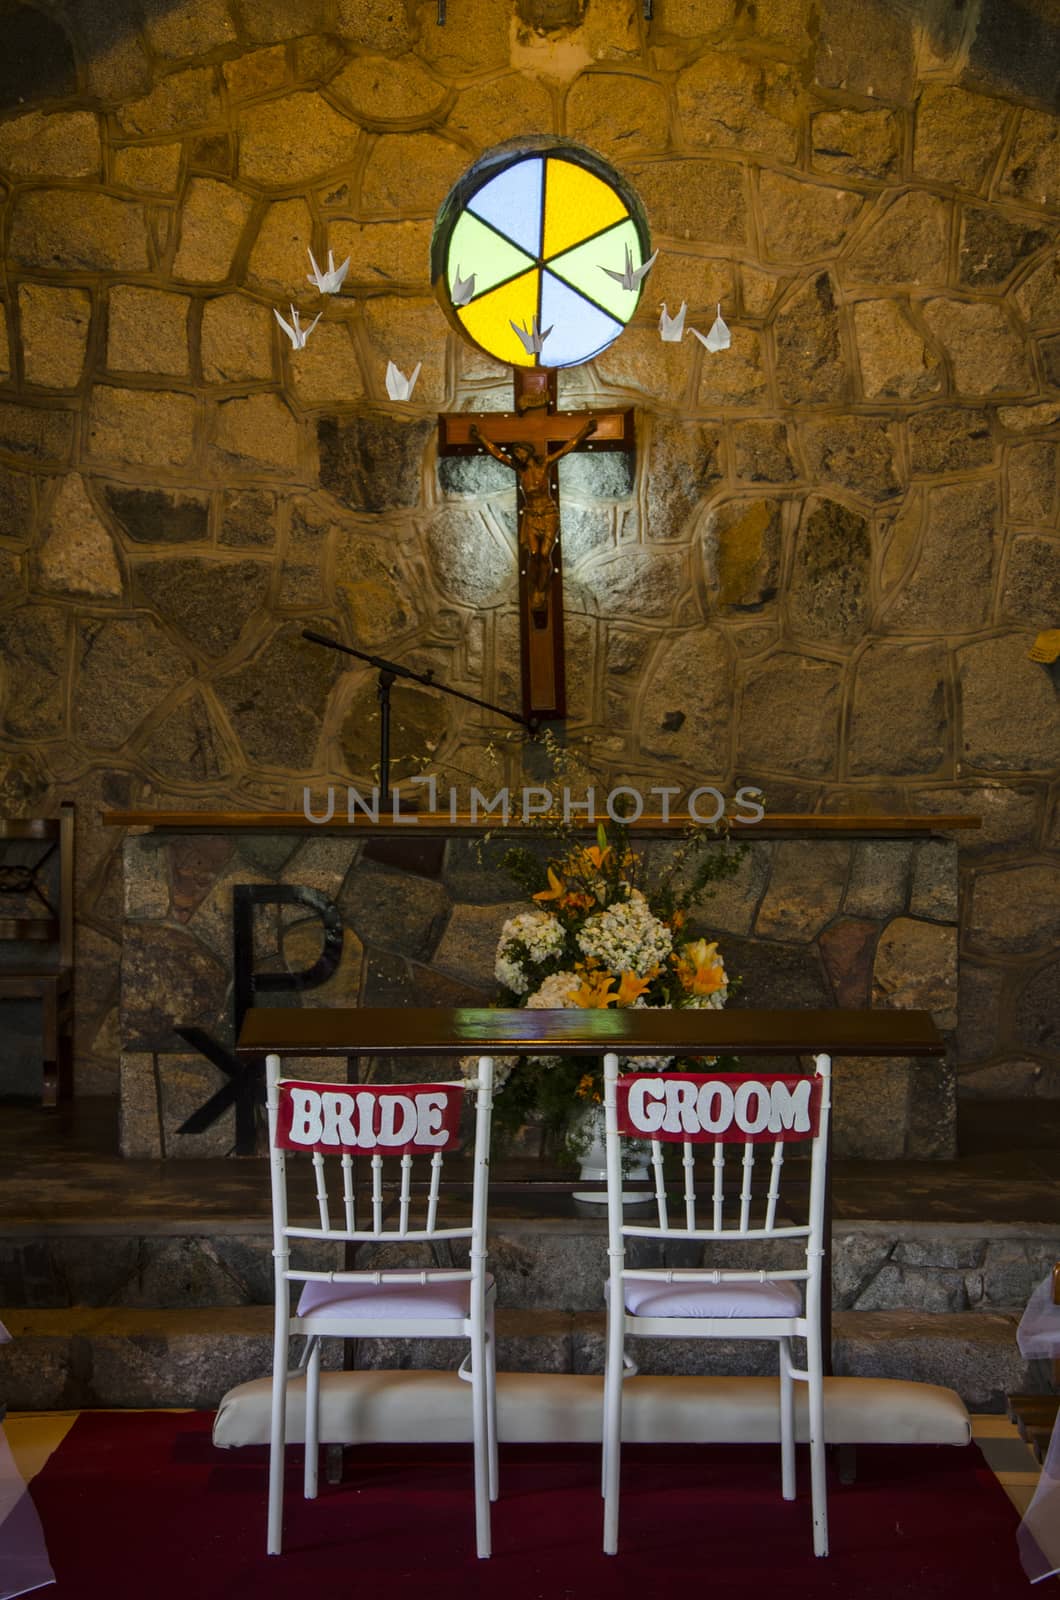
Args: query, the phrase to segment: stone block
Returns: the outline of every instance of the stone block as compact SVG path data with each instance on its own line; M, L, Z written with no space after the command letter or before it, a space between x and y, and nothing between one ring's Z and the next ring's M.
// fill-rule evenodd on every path
M149 713L175 687L190 675L190 662L150 617L134 616L101 620L86 618L79 623L75 661L74 720L78 734L87 743L108 752L121 747Z
M866 1007L869 1001L869 986L878 926L873 922L843 916L824 929L819 936L821 958L833 990L837 1006L853 1008Z
M866 399L918 399L941 389L943 380L938 357L926 344L909 319L904 304L894 300L865 300L854 305L854 324L863 392Z
M221 471L233 467L292 473L298 469L300 433L298 425L283 399L278 394L254 394L221 401L217 406L214 422L212 448Z
M843 109L817 112L812 119L812 161L815 171L872 179L887 179L897 170L900 158L901 132L899 118L889 110L860 111Z
M226 491L222 494L218 537L220 545L248 548L272 548L276 538L275 520L277 507L276 495L271 490L256 488Z
M1042 863L980 870L973 878L967 934L968 950L981 955L1028 953L1046 954L1060 934L1060 865Z
M1006 616L1017 623L1037 625L1046 629L1060 612L1060 540L1036 535L1025 535L1012 540L1002 596L1003 610Z
M153 53L170 60L203 55L217 47L231 43L236 39L235 27L224 0L191 0L174 9L166 0L150 0L146 8L146 32Z
M1004 284L1024 262L1050 240L1051 235L1042 229L1031 226L1023 219L1012 218L992 208L964 204L961 208L958 266L958 280L973 288L993 288Z
M1050 1230L1045 1237L1034 1239L992 1239L987 1242L980 1272L971 1277L969 1288L970 1296L978 1286L981 1290L980 1305L1010 1308L1021 1314L1032 1292L1052 1270L1057 1258L1057 1240L1055 1232Z
M785 64L747 60L735 55L715 52L704 54L678 74L676 89L678 115L684 140L692 148L737 146L787 162L794 161L798 143L799 80L795 69Z
M1042 440L1007 446L1005 454L1005 472L1009 518L1013 521L1049 525L1053 521L1057 487L1057 446L1055 442Z
M222 71L230 100L246 99L282 87L286 78L286 51L284 45L278 44L257 49L223 62Z
M693 769L702 781L725 772L728 764L729 723L732 689L732 654L727 642L717 631L698 628L677 633L661 647L645 679L636 723L640 747L646 754Z
M682 160L670 159L635 168L629 173L647 211L652 233L676 240L694 240L701 244L714 244L737 247L747 242L748 206L740 169L721 161L687 158Z
M429 220L398 220L375 220L367 223L336 220L329 224L328 243L338 261L351 260L347 284L360 283L386 287L414 285L422 289L427 276L432 225Z
M917 105L913 162L917 175L974 190L979 189L995 162L1005 127L997 101L950 84L929 81L923 85Z
M375 512L414 506L419 502L423 450L436 425L431 419L408 420L380 413L363 412L349 418L321 417L317 423L321 485L349 509Z
M176 1026L196 1024L211 1029L224 1002L228 979L225 964L208 950L203 943L186 930L145 921L126 925L122 951L122 1036L131 1051L185 1048L172 1032ZM215 1067L208 1070L217 1077Z
M855 643L862 633L868 619L871 548L867 519L836 501L812 498L805 503L796 538L794 565L789 586L789 614L796 633L837 644Z
M149 136L191 131L222 121L223 110L218 87L216 69L212 67L198 67L164 76L145 97L122 106L118 112L118 120L122 131L128 135Z
M90 191L69 189L31 189L18 192L11 213L9 251L12 261L45 272L67 271L144 272L149 268L146 223L141 204Z
M759 907L755 925L755 936L801 942L814 940L835 915L841 902L850 864L850 847L841 841L783 840L776 846L768 887Z
M1014 1010L1014 1026L1019 1040L1024 1047L1044 1051L1055 1049L1060 1036L1060 963L1055 961L1037 970L1020 992Z
M1051 208L1060 201L1060 145L1055 114L1025 108L1021 113L1017 132L1000 185L1001 192L1025 203Z
M756 614L776 598L779 585L782 554L781 502L771 499L737 500L714 503L701 523L695 550L703 566L698 578L703 590L705 610L725 615Z
M1049 256L1027 276L1023 278L1013 292L1013 297L1025 322L1032 328L1055 323L1060 315L1060 277L1056 270L1056 254Z
M753 939L744 940L730 935L724 940L724 954L727 970L742 978L742 986L728 1002L738 1008L828 1008L831 1004L831 993L816 950L809 944L791 944ZM763 1070L787 1071L788 1067L781 1058L775 1065L763 1066Z
M272 637L255 659L216 681L215 690L251 763L304 773L314 761L328 699L341 670L331 651L324 651L301 639L299 628L281 630Z
M434 514L427 528L427 550L439 585L446 595L464 604L479 607L496 603L510 591L516 564L515 551L493 520L478 510L445 507Z
M75 474L62 479L37 554L40 587L52 592L98 599L116 599L122 594L122 574L111 535L102 522L88 495L84 479Z
M504 922L526 910L523 901L486 905L455 905L435 953L433 965L439 972L459 977L484 988L495 987L494 964L497 942Z
M182 393L95 385L91 392L88 415L87 447L90 457L137 465L178 466L189 461L194 449L198 406L194 397Z
M222 657L234 646L251 616L264 603L269 582L269 567L263 562L251 560L218 562L198 557L175 557L138 564L135 576L135 599L153 609L172 630L181 634L186 641L209 657Z
M902 840L858 841L854 846L850 877L843 905L844 911L851 915L879 920L890 917L905 909L914 846Z
M94 113L84 111L46 114L33 111L0 124L0 170L15 180L42 177L81 178L98 177L101 166L101 151L98 119Z
M849 398L851 379L843 357L835 290L830 274L822 272L783 302L774 319L777 380L782 400L788 404L839 402Z
M309 290L307 275L309 265L308 252L313 246L313 218L303 198L275 201L267 208L248 260L247 280L270 295L281 294L303 301ZM345 259L340 253L338 261Z
M848 749L850 775L938 773L948 753L947 653L938 645L892 645L874 640L857 662Z
M877 215L863 232L845 261L844 276L857 283L900 285L946 284L947 278L950 208L948 203L936 195L920 190L912 190L891 199L885 196L880 202Z
M665 149L669 140L669 107L665 93L659 84L633 74L598 72L581 73L568 90L565 105L565 120L567 136L613 158L623 157L628 153L655 153Z
M956 845L946 840L929 840L917 845L914 858L912 887L910 898L910 911L915 916L956 923L958 915L958 858Z
M853 1304L854 1310L872 1312L912 1309L927 1313L963 1312L969 1308L964 1274L959 1270L932 1264L927 1270L890 1261L884 1264L876 1275L862 1290Z
M782 484L790 482L798 475L792 453L789 429L784 423L761 420L733 421L730 431L733 455L733 468L736 478L755 483Z
M764 364L760 337L753 329L737 327L731 330L731 344L723 359L708 352L702 354L698 390L698 405L700 409L714 410L720 407L751 406L761 403L767 392L767 374ZM675 351L681 347L673 345Z
M224 282L232 273L233 259L252 209L251 198L221 180L196 176L189 182L181 215L179 240L172 270L174 278L181 281L210 284Z
M862 209L862 197L854 191L806 181L775 172L763 172L759 179L759 196L767 258L782 263L802 263L814 261L837 250Z
M1045 670L1027 659L1028 636L1020 632L963 646L956 654L961 713L961 751L964 761L979 769L1014 771L1050 771L1055 765L1060 716L1053 687Z
M15 738L43 739L63 735L65 720L65 684L67 653L67 614L58 607L32 604L19 608L15 614L0 618L0 662L4 663L0 684L0 723L6 733Z
M739 741L739 766L743 773L759 775L767 771L811 777L822 775L834 769L841 691L841 670L835 663L780 651L747 671L741 710Z
M132 835L125 841L123 874L124 882L124 916L130 918L162 919L169 913L170 903L169 852L157 837L148 835Z
M366 214L433 213L439 202L462 174L468 163L466 150L433 131L381 135L372 147L361 181L360 210Z
M937 1313L904 1311L848 1312L835 1319L835 1374L868 1377L886 1377L932 1383L955 1389L972 1411L1004 1412L1006 1393L1028 1388L1030 1372L1015 1343L1015 1317L975 1312Z
M879 936L873 970L872 1003L878 1007L928 1010L935 1014L954 1011L957 995L957 927L899 916L887 924Z
M408 49L415 36L415 30L410 21L405 7L395 7L392 0L338 0L336 22L339 33L355 45L375 50L395 51Z
M184 377L189 374L188 314L191 303L189 297L132 285L115 285L108 294L108 323L107 364L112 370L156 373Z
M629 549L615 555L596 559L582 567L579 574L581 582L601 616L672 617L674 605L688 586L687 561L682 553L663 550Z
M885 0L870 0L854 13L841 0L824 0L819 12L813 68L814 82L822 89L901 103L908 101L915 83L916 65L912 18L888 5Z
M649 468L647 475L646 530L653 543L682 537L690 515L706 492L721 478L719 433L704 425L656 419L649 447ZM578 491L578 478L589 474L612 475L609 491L604 487L603 476L593 492L627 495L632 487L631 467L622 454L593 457L568 456L561 465L561 492ZM563 468L573 469L565 474Z
M449 896L441 883L415 874L392 871L367 862L360 865L346 884L339 901L343 914L360 938L376 947L423 961L431 960L450 911Z
M839 1058L833 1064L833 1148L837 1159L901 1160L906 1154L906 1130L909 1121L911 1088L909 1063L900 1060L868 1058Z
M207 300L203 305L201 331L201 354L203 377L207 383L235 383L273 378L273 344L272 321L268 309L256 301L238 294L226 294Z
M5 25L5 49L3 62L0 66L0 110L21 108L39 99L65 98L77 94L78 86L75 56L67 30L61 22L28 6L18 6L9 11Z
M908 576L889 604L886 614L887 628L906 633L932 633L981 627L990 619L994 578L999 549L997 488L990 480L935 487L928 496L927 520L918 555Z
M642 392L669 410L683 410L690 375L688 354L676 343L661 344L656 329L646 326L633 326L597 357L593 366L599 382L609 389L629 389ZM742 372L747 370L748 346L746 340L738 362ZM763 382L760 369L756 375L759 391ZM722 374L722 384L728 381L726 374ZM573 403L564 398L561 403ZM580 403L580 395L574 403Z
M914 474L930 474L964 470L985 465L994 459L994 447L989 411L968 407L939 407L913 413L909 418L908 429L911 468Z
M376 394L381 398L385 393L385 375L388 360L393 360L403 372L411 372L417 363L422 363L422 370L417 383L416 398L421 404L446 403L448 325L435 297L397 297L383 296L366 301L363 308L364 328L367 339L367 371Z
M1006 392L1027 393L1033 386L1027 351L1022 340L1000 306L983 302L971 303L939 297L924 302L923 313L927 325L950 359L957 389L968 396Z
M84 368L92 311L92 296L83 289L54 287L23 282L19 287L18 299L24 374L27 382L51 388L69 389L78 386Z
M414 56L392 59L385 56L361 55L349 62L331 82L331 92L357 116L375 121L427 119L439 111L446 98L446 86L430 74Z
M109 483L103 487L107 507L127 538L138 544L176 544L205 541L208 530L209 502L205 495L186 490L138 489Z
M718 1375L775 1376L777 1371L777 1352L775 1342L747 1339L692 1339L668 1338L630 1340L627 1347L641 1373L671 1376ZM573 1363L575 1372L601 1374L604 1368L605 1338L604 1317L582 1316L576 1320L573 1343Z

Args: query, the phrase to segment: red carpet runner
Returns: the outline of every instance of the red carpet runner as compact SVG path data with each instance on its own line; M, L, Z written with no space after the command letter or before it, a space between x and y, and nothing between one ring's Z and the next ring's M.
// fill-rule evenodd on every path
M1016 1556L1016 1514L975 1447L865 1447L858 1450L858 1481L851 1487L830 1483L831 1556L817 1561L812 1554L806 1451L799 1449L800 1500L787 1504L779 1497L779 1451L762 1447L631 1447L625 1452L621 1556L603 1557L598 1451L585 1447L508 1447L501 1450L501 1500L494 1508L492 1561L474 1558L470 1448L376 1448L355 1453L344 1484L307 1505L300 1496L301 1450L289 1450L285 1555L265 1557L265 1451L213 1449L209 1414L82 1414L33 1486L57 1579L56 1600L277 1600L283 1597L466 1600L469 1595L511 1600L641 1600L686 1595L849 1600L1027 1600L1029 1589Z

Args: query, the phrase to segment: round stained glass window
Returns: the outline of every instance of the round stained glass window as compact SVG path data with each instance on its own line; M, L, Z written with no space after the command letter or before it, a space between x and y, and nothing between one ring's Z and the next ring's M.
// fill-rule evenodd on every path
M571 144L525 140L491 151L472 166L456 184L438 212L431 247L431 273L436 293L450 321L473 343L494 358L516 366L558 368L574 366L594 358L615 340L638 307L643 282L639 274L651 252L644 210L632 189L596 154Z

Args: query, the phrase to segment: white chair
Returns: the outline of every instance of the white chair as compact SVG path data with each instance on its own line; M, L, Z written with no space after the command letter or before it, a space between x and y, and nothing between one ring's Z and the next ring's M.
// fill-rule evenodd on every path
M471 1347L459 1371L471 1384L477 1555L490 1556L490 1501L497 1498L494 1307L496 1285L485 1269L488 1169L493 1077L493 1059L480 1059L477 1083L349 1086L282 1079L279 1055L267 1057L267 1099L270 1139L275 1275L275 1325L269 1463L268 1554L281 1553L288 1348L291 1334L306 1335L305 1497L316 1498L319 1448L320 1339L324 1338L417 1337L467 1339ZM320 1272L290 1265L290 1243L300 1240L394 1244L469 1240L468 1269L427 1268ZM456 1148L462 1100L470 1088L477 1092L471 1226L440 1227L438 1218L443 1152ZM287 1151L310 1151L315 1173L318 1222L295 1227L288 1221ZM370 1160L372 1186L359 1202L370 1214L359 1223L353 1165L358 1158ZM412 1191L413 1156L429 1156L430 1180L425 1194L417 1198ZM384 1156L400 1161L400 1186L384 1192ZM326 1179L328 1166L342 1171L334 1200L341 1219L333 1220ZM295 1315L290 1313L290 1284L303 1284Z
M609 1054L604 1063L608 1193L609 1265L603 1442L604 1551L617 1553L623 1375L636 1367L625 1358L624 1339L661 1337L773 1339L779 1344L782 1497L795 1499L794 1378L808 1382L814 1552L820 1557L828 1554L821 1328L822 1259L831 1063L828 1055L817 1055L814 1077L794 1077L636 1073L620 1078L617 1055ZM805 1239L805 1264L799 1267L713 1268L709 1265L685 1269L625 1267L625 1239L744 1242L756 1252L774 1242ZM653 1224L626 1222L623 1216L621 1138L650 1139L657 1219ZM794 1226L777 1221L785 1143L795 1141L811 1143L808 1223ZM679 1218L671 1222L663 1169L663 1145L681 1144L684 1191ZM699 1226L695 1174L696 1146L712 1146L709 1210ZM739 1193L725 1200L726 1144L742 1149ZM790 1338L806 1340L806 1369L793 1368ZM762 1182L756 1185L755 1149L764 1143L772 1146L769 1163L759 1163Z

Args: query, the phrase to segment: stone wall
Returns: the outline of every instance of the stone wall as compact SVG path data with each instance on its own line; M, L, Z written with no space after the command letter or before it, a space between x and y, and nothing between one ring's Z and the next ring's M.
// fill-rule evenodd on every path
M494 463L435 461L436 409L507 406L509 378L449 333L426 280L431 219L451 182L482 149L525 131L558 131L600 149L638 186L661 252L639 319L597 363L563 378L565 402L637 405L638 454L564 462L570 724L605 780L761 782L773 810L963 810L984 815L984 831L962 847L961 1087L968 1094L1057 1095L1057 716L1054 675L1026 655L1038 629L1058 624L1057 449L1060 432L1060 124L1055 97L1060 41L1047 0L928 0L910 7L869 0L656 0L651 24L638 0L449 0L446 28L428 0L5 0L0 89L0 196L5 254L0 323L0 805L33 814L72 794L80 802L79 1090L116 1087L121 840L96 824L100 806L297 806L302 782L364 778L375 752L374 684L298 639L304 624L324 625L495 700L515 700L513 491ZM496 771L492 728L470 709L412 691L397 696L400 748L453 782ZM273 304L310 303L305 248L352 256L351 274L304 351L293 355L271 317ZM734 337L724 355L659 342L653 323L663 298L704 328L720 300ZM386 402L386 358L425 365L412 406ZM524 759L515 742L497 741L502 769Z
M235 1114L229 1107L201 1132L180 1129L226 1080L175 1028L203 1029L225 1050L234 1044L232 893L237 885L303 887L327 898L342 936L341 956L330 979L311 990L261 995L259 1004L484 1006L496 996L495 950L503 922L527 907L500 864L501 842L377 837L363 843L342 833L160 832L129 836L124 848L126 894L121 967L121 1145L133 1157L197 1157L230 1153L236 1142ZM956 1097L952 1047L957 989L957 846L952 839L835 838L754 840L735 875L719 884L693 915L688 932L718 934L730 973L742 980L731 1001L735 1006L920 1008L931 1012L950 1046L948 1060L836 1060L834 1143L838 1155L880 1159L952 1157L956 1148ZM311 968L322 952L323 922L306 904L276 904L262 888L247 959L256 971L289 975ZM347 1061L308 1059L288 1070L346 1081ZM649 882L671 847L660 842L636 846ZM417 1060L411 1070L428 1080L452 1074L451 1060ZM389 1076L395 1062L371 1063L373 1078ZM763 1069L784 1071L791 1062L761 1059Z

